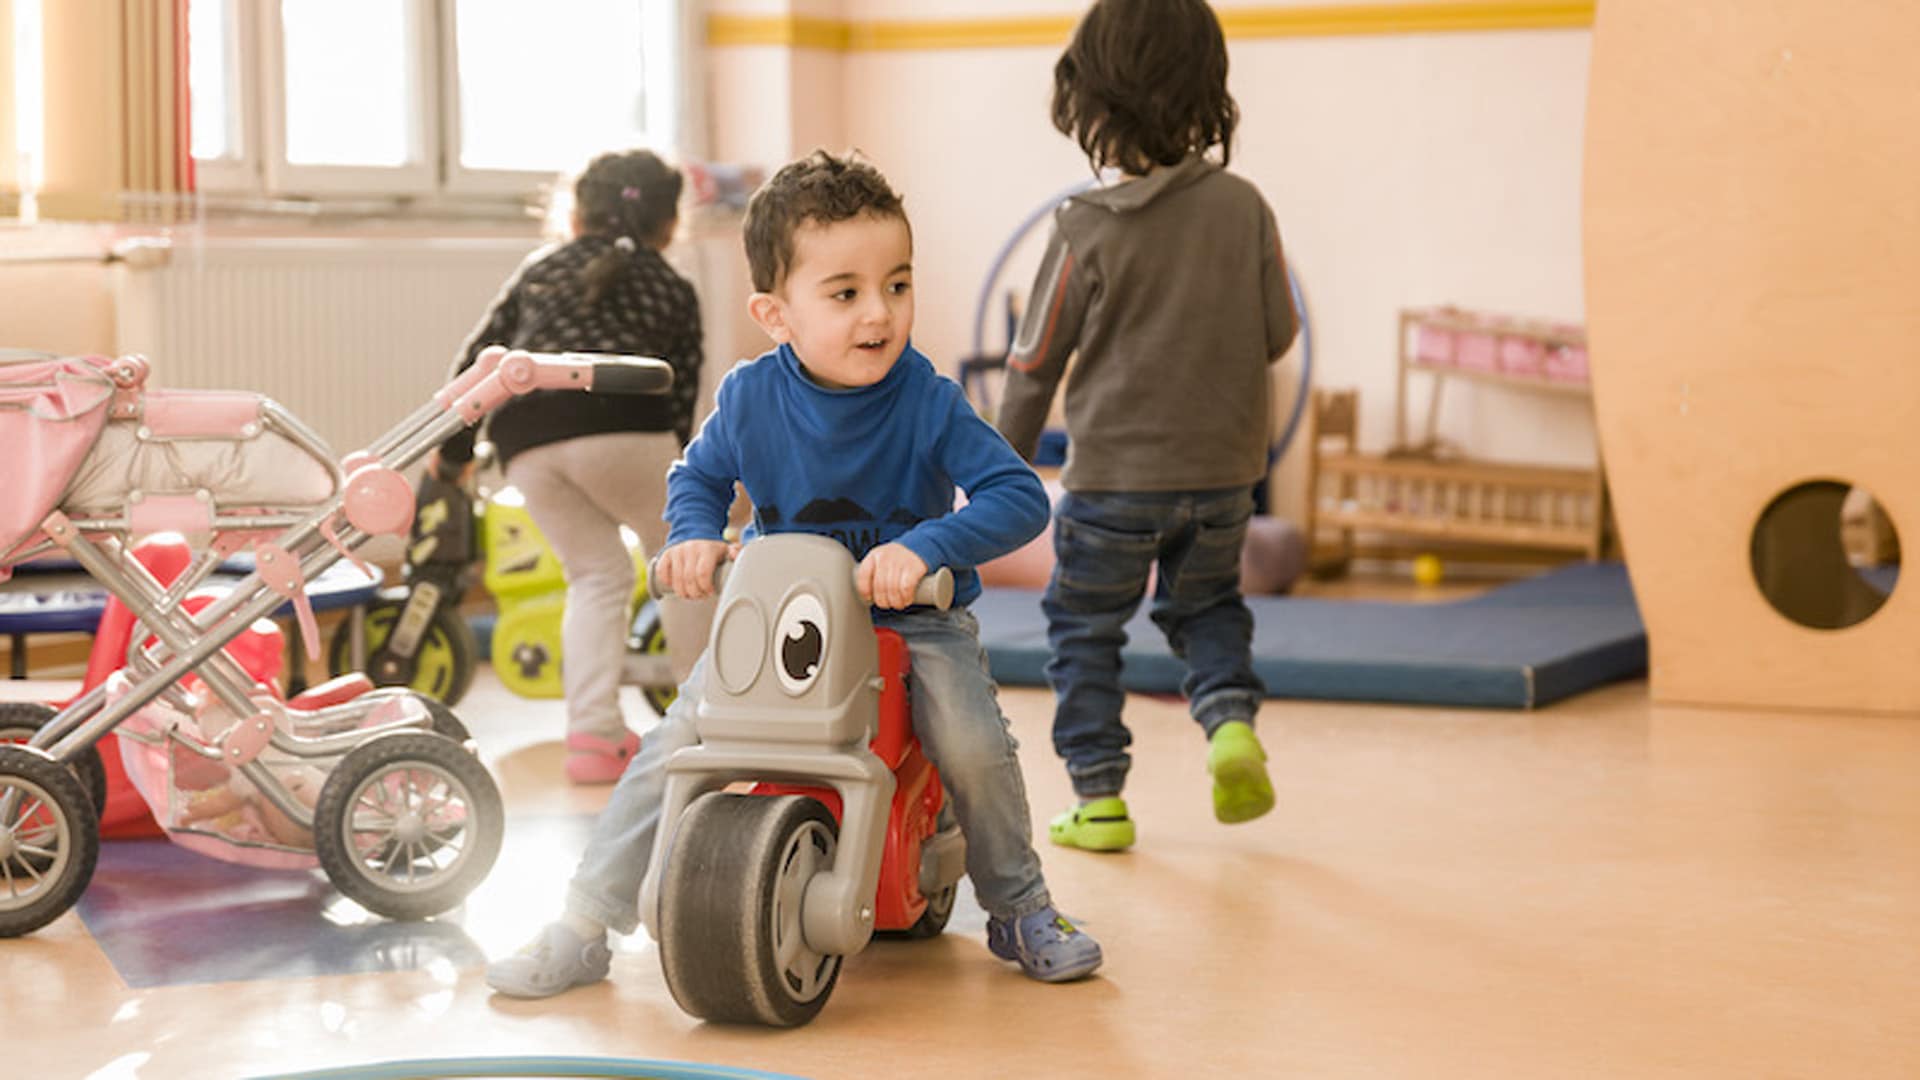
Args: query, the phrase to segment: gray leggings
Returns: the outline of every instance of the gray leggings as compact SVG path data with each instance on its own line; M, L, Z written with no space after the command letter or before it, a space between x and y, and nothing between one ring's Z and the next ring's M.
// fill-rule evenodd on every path
M573 438L523 451L511 458L505 478L521 492L530 515L557 554L567 577L566 607L562 628L562 680L567 702L569 734L589 734L618 741L627 731L617 698L628 630L628 605L636 578L619 530L622 524L634 530L649 558L658 553L667 535L664 510L666 470L679 455L679 445L672 433L606 433ZM673 599L662 604L662 617L676 682L684 681L705 645L713 601L692 604Z

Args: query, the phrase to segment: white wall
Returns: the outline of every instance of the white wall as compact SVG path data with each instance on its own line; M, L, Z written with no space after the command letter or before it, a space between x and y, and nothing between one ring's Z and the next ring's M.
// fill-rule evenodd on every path
M114 347L113 302L105 256L113 241L111 229L81 224L28 226L0 224L0 349L25 349L66 355L111 354Z
M1585 29L1230 40L1231 86L1243 114L1232 166L1257 183L1276 207L1290 257L1309 296L1317 385L1361 388L1364 444L1378 450L1391 439L1395 386L1395 317L1400 307L1450 302L1524 316L1581 319L1579 176L1589 41ZM1076 145L1052 130L1048 115L1052 68L1060 45L1025 47L793 53L821 71L838 62L837 80L796 78L805 116L841 104L844 140L871 155L904 193L915 224L920 346L944 364L956 362L971 342L975 298L992 257L1018 221L1047 197L1089 174ZM1593 462L1592 423L1583 401L1463 385L1449 391L1441 428L1478 456L1559 464ZM845 0L836 14L853 20L896 21L1074 15L1085 5L1060 0ZM1000 285L1025 290L1038 255L1037 231ZM713 58L716 81L762 50L720 48ZM1287 386L1297 378L1297 357L1280 376ZM792 151L811 147L796 128ZM764 136L732 145L778 143ZM813 3L806 14L835 14Z
M1259 184L1277 209L1290 256L1309 295L1318 385L1362 389L1364 443L1381 449L1393 432L1395 311L1404 306L1451 302L1523 315L1580 319L1579 175L1589 33L1567 30L1231 40L1232 88L1244 112L1233 166ZM1080 152L1047 121L1051 69L1063 41L1040 46L853 52L730 45L712 50L708 69L713 157L775 165L816 145L861 147L904 191L916 228L921 347L950 368L968 348L981 276L1014 225L1041 201L1088 174ZM1592 421L1578 400L1464 386L1450 395L1442 429L1479 456L1580 465L1592 461ZM111 312L96 265L54 271L16 266L8 279L26 285L7 290L9 343L73 351L110 348ZM1077 0L712 0L714 13L887 22L1074 17L1086 6ZM765 346L738 311L744 280L708 304L709 350L718 364ZM1038 254L1038 232L1022 248L1000 287L1025 290ZM20 250L22 237L5 237L0 249ZM1292 386L1297 357L1277 380ZM1282 472L1293 481L1300 454ZM1000 341L996 318L987 341Z

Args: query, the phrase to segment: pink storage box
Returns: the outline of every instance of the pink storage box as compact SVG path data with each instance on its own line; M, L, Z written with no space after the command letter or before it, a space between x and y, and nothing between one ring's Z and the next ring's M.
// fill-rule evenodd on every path
M1585 382L1589 380L1589 363L1588 350L1586 346L1562 345L1549 350L1544 360L1544 374L1549 378L1570 382Z
M1420 313L1454 322L1455 326L1438 325L1417 319L1414 326L1414 356L1421 363L1438 366L1449 366L1472 370L1493 371L1498 369L1498 337L1483 317L1469 314L1450 307L1443 307Z
M1415 327L1415 357L1419 362L1433 365L1450 366L1454 363L1456 336L1452 330L1418 322Z
M1496 371L1499 366L1499 337L1494 332L1483 330L1460 331L1456 335L1455 364L1462 369L1481 371Z
M1543 373L1548 346L1540 340L1515 336L1502 336L1499 341L1498 356L1500 369L1506 373L1527 376L1539 376Z
M1583 338L1579 324L1540 322L1466 311L1446 306L1409 312L1413 317L1413 358L1421 364L1578 382L1587 379L1585 344L1557 344L1542 338L1578 341Z

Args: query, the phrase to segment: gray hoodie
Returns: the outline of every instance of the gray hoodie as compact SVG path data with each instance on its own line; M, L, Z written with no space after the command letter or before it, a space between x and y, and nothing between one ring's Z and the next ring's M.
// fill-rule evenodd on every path
M1008 361L1007 381L996 425L1016 450L1031 461L1059 382L1066 375L1065 413L1070 446L1062 483L1072 491L1162 491L1215 489L1255 483L1266 475L1271 405L1267 367L1289 347L1298 328L1274 215L1254 185L1197 155L1176 166L1073 197L1056 211L1053 232Z

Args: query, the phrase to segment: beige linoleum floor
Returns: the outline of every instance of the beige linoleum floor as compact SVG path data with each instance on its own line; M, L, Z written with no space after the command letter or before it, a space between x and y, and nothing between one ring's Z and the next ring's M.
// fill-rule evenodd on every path
M700 1025L675 1008L644 935L620 943L611 981L539 1004L490 996L475 964L432 958L416 971L129 989L73 912L31 937L0 942L1 1077L238 1077L420 1057L588 1055L727 1065L807 1077L1920 1077L1920 719L1715 712L1650 706L1645 683L1631 681L1530 714L1270 701L1260 716L1281 804L1268 818L1232 828L1211 821L1202 739L1176 701L1136 697L1129 710L1138 755L1129 795L1141 832L1135 851L1108 857L1041 847L1055 897L1106 945L1108 963L1095 979L1063 987L1031 983L986 954L970 905L935 942L875 944L849 962L834 997L811 1027L779 1032ZM463 712L503 785L512 825L590 812L605 795L560 781L560 706L511 698L485 670ZM508 854L452 921L486 955L510 950L555 909L574 851L509 843ZM1069 790L1048 745L1049 695L1017 687L1002 696L1021 740L1038 831Z

